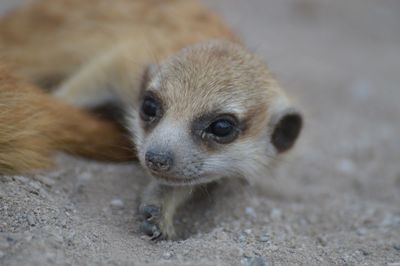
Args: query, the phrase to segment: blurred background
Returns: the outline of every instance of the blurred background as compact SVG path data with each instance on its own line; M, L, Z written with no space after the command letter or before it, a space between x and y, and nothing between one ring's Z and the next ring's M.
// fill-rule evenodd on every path
M304 110L305 128L295 153L284 161L272 180L266 180L263 188L254 192L244 192L242 196L225 193L230 200L216 200L215 206L205 215L198 212L196 230L204 233L184 242L151 246L136 240L139 245L123 247L113 244L112 239L124 239L124 226L131 216L124 214L117 215L113 223L98 217L102 224L119 225L106 230L119 234L103 233L108 242L103 247L90 252L86 262L96 262L95 256L101 256L105 249L117 252L134 248L140 252L153 252L162 259L166 247L175 255L165 260L174 266L181 262L178 255L181 249L191 249L188 262L199 263L202 259L219 260L222 265L237 262L236 256L248 257L261 256L267 261L284 265L295 263L310 265L332 264L343 265L377 264L382 265L400 265L400 1L392 0L202 0L211 8L219 12L250 48L265 60L282 85ZM128 198L129 179L125 180L126 173L96 165L92 168L99 172L115 173L117 182L102 177L104 187L97 188L102 193L88 193L88 198L92 200L92 205L83 200L76 208L87 215L96 215L94 209L100 211L99 202L112 196L119 189ZM0 0L0 14L23 1L11 0ZM69 248L71 254L78 254L80 247L85 246L83 242ZM266 231L270 240L258 241ZM76 163L69 169L88 167ZM81 206L91 206L91 211ZM214 217L211 222L205 217ZM112 258L119 263L120 258ZM80 231L86 233L85 227Z
M310 165L309 171L321 171L311 183L335 183L338 189L347 189L350 181L360 185L359 189L370 196L379 197L390 197L390 191L396 181L397 190L392 193L399 193L400 175L400 102L400 1L392 0L375 1L371 0L289 0L275 1L255 0L249 1L229 0L205 1L210 6L219 11L255 52L261 54L283 85L298 101L305 111L306 125L302 141L303 154ZM337 175L331 172L338 171Z

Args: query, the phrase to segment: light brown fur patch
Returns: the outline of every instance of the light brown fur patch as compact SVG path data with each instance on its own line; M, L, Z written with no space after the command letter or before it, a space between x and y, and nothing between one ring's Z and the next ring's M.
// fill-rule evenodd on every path
M18 173L48 167L51 163L51 157L57 149L99 159L121 161L132 160L134 156L130 148L129 138L125 137L115 125L109 122L100 120L90 114L71 106L65 104L44 93L39 89L12 76L6 68L0 65L0 173Z
M132 48L140 54L147 51L153 55L152 61L157 61L167 56L186 46L213 38L237 39L219 17L196 1L190 0L149 0L143 1L121 0L112 1L104 0L38 0L14 10L0 19L0 59L12 66L12 70L20 76L41 85L50 83L54 85L72 74L82 65L112 47L117 43L127 43L132 42Z

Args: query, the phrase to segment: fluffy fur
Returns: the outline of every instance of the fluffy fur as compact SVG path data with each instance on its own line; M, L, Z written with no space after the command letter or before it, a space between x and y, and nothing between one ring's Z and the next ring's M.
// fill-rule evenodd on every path
M46 94L37 88L12 76L6 68L0 65L0 174L19 173L47 167L51 164L52 155L59 150L103 160L124 161L134 159L134 154L130 148L129 140L115 124L101 120L94 116L76 108L68 105Z
M220 18L194 0L118 0L114 1L104 0L36 0L24 5L2 17L0 21L0 58L12 67L13 72L26 79L42 86L53 87L74 73L82 66L105 52L122 44L130 43L135 57L147 52L153 61L166 56L188 45L214 38L236 39Z

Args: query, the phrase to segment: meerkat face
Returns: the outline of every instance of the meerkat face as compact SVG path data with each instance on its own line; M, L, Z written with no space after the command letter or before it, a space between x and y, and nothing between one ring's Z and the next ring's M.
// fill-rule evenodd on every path
M221 177L247 177L264 176L271 160L292 147L300 132L302 121L301 116L291 107L288 99L270 75L265 65L258 59L238 45L220 41L215 41L187 48L167 59L159 65L150 67L146 75L142 93L136 108L130 111L130 127L135 137L139 160L152 176L167 184L177 185L206 183Z

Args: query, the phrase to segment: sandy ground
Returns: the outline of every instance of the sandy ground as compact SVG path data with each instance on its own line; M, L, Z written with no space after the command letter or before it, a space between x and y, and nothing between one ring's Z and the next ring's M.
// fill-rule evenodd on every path
M238 182L230 182L194 201L181 212L176 222L186 235L186 240L153 243L140 236L136 214L137 198L148 179L138 165L124 165L102 164L64 156L58 158L58 168L52 172L30 176L0 177L0 265L9 265L381 265L400 266L400 2L395 0L307 0L253 0L249 1L229 0L206 0L207 4L221 12L254 51L263 56L282 83L304 109L306 126L296 151L275 171L265 174L257 185L245 185ZM19 1L1 0L0 7L4 9Z

